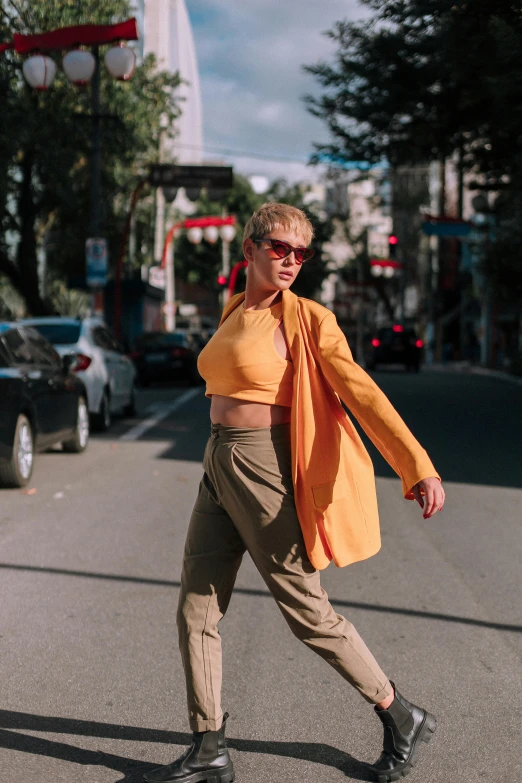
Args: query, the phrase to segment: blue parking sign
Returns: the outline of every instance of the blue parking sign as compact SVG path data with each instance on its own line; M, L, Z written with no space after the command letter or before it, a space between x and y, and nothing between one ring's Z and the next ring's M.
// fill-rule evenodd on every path
M90 238L86 240L86 281L88 286L95 287L102 287L106 285L108 268L108 253L107 240L103 238Z

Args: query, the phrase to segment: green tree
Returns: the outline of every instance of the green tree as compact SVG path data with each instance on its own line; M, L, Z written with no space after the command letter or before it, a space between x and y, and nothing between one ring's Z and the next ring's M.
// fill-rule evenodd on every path
M506 0L392 0L360 0L375 13L368 22L339 22L327 34L336 46L333 62L322 62L305 68L322 86L321 96L305 96L309 110L325 122L332 136L331 144L317 145L314 160L378 162L385 159L394 166L444 160L457 152L461 163L462 177L465 170L476 174L476 186L502 191L505 197L498 213L498 247L492 246L485 268L489 280L504 298L510 293L515 300L522 285L522 260L517 227L521 221L522 127L522 18L520 4Z
M0 55L0 93L5 121L0 130L0 271L23 297L30 313L45 314L52 306L40 296L37 271L37 248L42 241L46 243L49 267L54 277L82 276L84 268L84 245L88 230L90 182L89 171L90 142L89 93L72 88L60 71L48 93L38 94L26 85L21 73L22 59L11 52ZM111 259L116 257L129 194L148 163L156 160L162 122L170 128L179 112L172 92L179 83L179 76L158 71L153 57L149 56L138 66L131 82L123 84L101 76L101 112L112 116L102 122L102 210L105 235L108 239ZM81 4L67 0L0 0L0 40L12 40L14 33L35 33L69 25L91 23L107 24L132 15L131 5L125 0L84 0ZM138 220L142 221L144 212L138 211Z
M394 165L444 158L462 148L465 166L496 180L509 173L522 130L522 81L522 19L519 5L508 0L473 0L361 0L375 12L369 22L339 22L327 34L337 46L333 64L323 62L306 68L324 88L321 97L305 96L310 112L326 121L334 142L316 147L318 156L375 163L385 158Z
M237 216L237 234L231 245L231 265L243 259L242 245L244 227L254 211L267 201L280 201L303 209L312 221L315 231L314 245L317 251L316 257L304 265L293 288L301 296L314 297L328 273L328 256L323 250L323 246L332 236L333 226L330 220L323 216L317 206L306 204L308 189L298 185L290 185L284 180L279 180L273 183L269 191L263 195L256 194L247 179L240 175L235 175L233 186L224 199L219 201L212 201L204 190L197 204L197 210L192 217L227 214ZM183 231L177 240L175 250L176 276L188 282L198 283L207 289L217 293L220 287L216 281L222 267L221 242L212 245L204 241L195 246L191 244ZM244 285L244 275L238 279L237 291Z
M234 215L237 221L235 237L230 247L231 265L243 259L242 246L244 227L253 212L266 200L255 193L247 179L236 173L233 186L221 200L213 200L205 190L197 201L197 209L192 217ZM220 289L217 278L222 266L221 241L213 245L203 241L197 245L191 244L183 231L176 243L176 275L185 281L199 284L208 290L216 292Z

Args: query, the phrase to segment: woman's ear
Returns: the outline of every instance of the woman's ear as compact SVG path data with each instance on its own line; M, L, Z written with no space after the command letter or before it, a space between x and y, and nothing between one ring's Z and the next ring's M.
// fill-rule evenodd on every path
M248 238L243 241L243 251L244 257L247 262L251 262L253 259L253 254L254 244L250 238Z

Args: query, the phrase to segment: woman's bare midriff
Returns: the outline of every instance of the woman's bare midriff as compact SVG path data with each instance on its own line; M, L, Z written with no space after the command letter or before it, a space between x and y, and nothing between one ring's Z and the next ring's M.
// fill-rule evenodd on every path
M252 402L219 395L212 395L210 415L212 423L242 428L264 428L290 422L291 411L289 407Z

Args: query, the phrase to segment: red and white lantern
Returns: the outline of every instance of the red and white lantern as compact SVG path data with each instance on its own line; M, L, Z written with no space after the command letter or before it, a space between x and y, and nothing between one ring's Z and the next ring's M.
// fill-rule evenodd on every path
M236 233L236 229L234 225L230 224L226 224L220 227L220 234L223 241L227 242L231 242L235 237Z
M128 81L132 76L136 66L136 56L133 50L129 48L122 42L117 46L113 47L106 52L104 59L106 68L113 78L123 81Z
M217 226L210 225L204 228L203 234L204 238L208 243L212 244L216 243L219 237L219 231Z
M48 89L52 83L56 72L56 66L53 60L48 56L39 54L35 54L26 59L23 65L23 74L28 84L35 89L39 91L44 91Z
M195 244L199 244L201 241L203 236L203 232L202 228L195 226L197 227L192 227L187 230L187 237L191 243Z
M94 73L96 65L96 60L92 53L79 49L71 51L64 55L62 62L63 69L68 80L73 84L77 86L85 86L90 82Z

